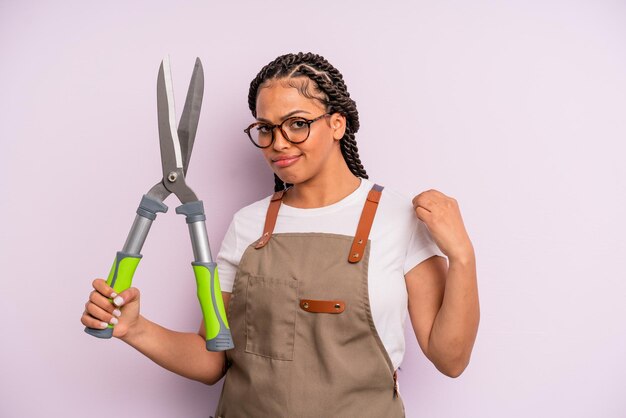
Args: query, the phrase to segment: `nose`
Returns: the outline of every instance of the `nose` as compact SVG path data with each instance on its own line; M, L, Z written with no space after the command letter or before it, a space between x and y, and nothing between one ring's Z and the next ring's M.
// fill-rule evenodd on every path
M283 149L289 147L291 144L283 135L281 130L280 127L275 127L274 130L274 138L273 147L276 151L277 150Z

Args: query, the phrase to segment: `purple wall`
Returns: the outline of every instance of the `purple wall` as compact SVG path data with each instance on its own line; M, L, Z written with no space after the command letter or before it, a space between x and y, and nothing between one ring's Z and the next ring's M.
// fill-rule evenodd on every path
M133 417L207 417L213 413L222 384L211 387L169 373L119 340L100 341L86 335L79 321L93 278L106 276L116 250L122 246L142 194L160 177L156 116L156 76L161 57L170 53L179 116L195 56L202 58L207 79L202 117L188 179L209 209L208 230L215 255L234 211L272 192L272 173L241 131L252 119L247 107L248 84L262 66L285 52L312 51L322 54L342 72L360 112L362 127L357 136L361 158L372 180L412 195L433 187L457 199L476 251L482 318L471 364L457 380L441 375L421 352L407 322L407 353L398 378L409 417L624 417L623 389L626 385L626 274L625 214L626 5L615 1L554 1L330 2L85 2L0 2L0 188L0 262L1 266L0 416ZM164 326L181 331L196 331L201 319L191 267L191 250L184 220L170 211L153 225L134 284L142 290L142 314Z

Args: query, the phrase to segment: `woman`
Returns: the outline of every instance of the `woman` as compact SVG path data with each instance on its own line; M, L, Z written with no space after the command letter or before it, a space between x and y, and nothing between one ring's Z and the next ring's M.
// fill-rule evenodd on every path
M404 417L404 406L398 390L396 370L404 354L404 322L408 311L420 348L442 373L456 378L467 366L478 329L479 309L473 246L466 232L456 200L432 189L415 195L411 205L406 197L369 180L359 158L354 135L359 127L358 112L340 73L320 55L299 53L282 55L264 67L251 83L248 101L256 122L244 130L253 144L258 147L275 174L274 194L241 209L234 216L216 260L235 348L226 352L206 352L203 322L197 334L172 332L139 315L139 289L130 288L116 296L102 279L97 279L81 320L85 326L96 327L103 321L116 324L113 334L172 372L212 385L226 375L216 417L343 416L376 417ZM116 306L111 306L106 297L114 297Z

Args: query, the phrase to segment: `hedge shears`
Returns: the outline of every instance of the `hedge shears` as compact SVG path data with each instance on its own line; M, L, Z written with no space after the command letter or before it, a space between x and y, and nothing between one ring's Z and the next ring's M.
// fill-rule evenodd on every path
M153 221L159 212L167 212L168 207L162 202L173 192L183 205L176 207L176 213L185 215L189 230L194 258L192 265L197 285L197 293L204 319L206 331L206 349L210 351L223 351L234 347L227 319L219 282L217 266L212 257L206 229L203 203L186 183L185 178L197 130L204 89L203 69L200 59L196 59L180 123L176 129L176 120L171 72L169 58L165 57L160 66L157 81L158 129L159 133L163 178L142 197L133 223L122 250L117 252L106 283L119 293L131 286L133 275L142 256L140 253ZM85 328L85 332L98 338L112 338L114 325L110 324L104 329Z

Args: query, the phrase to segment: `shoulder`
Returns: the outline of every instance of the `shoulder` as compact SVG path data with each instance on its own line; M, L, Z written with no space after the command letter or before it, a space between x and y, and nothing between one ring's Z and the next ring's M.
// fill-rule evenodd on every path
M412 197L408 194L392 186L390 187L380 183L376 183L384 187L379 203L378 208L384 216L396 219L398 217L405 218L413 213ZM376 182L372 182L373 185Z
M241 208L234 213L233 217L233 221L239 234L247 235L250 234L257 234L262 229L269 204L273 193L272 193Z
M397 242L408 242L409 234L413 227L415 215L412 204L412 198L407 194L392 185L390 186L376 180L364 179L367 182L366 187L369 191L375 183L384 187L376 209L371 235L375 239L383 239L397 244Z
M408 205L412 206L412 198L407 194L396 189L392 187L384 186L381 202L383 197L387 204L391 207L402 207L406 208L407 204Z
M253 216L260 211L263 212L268 208L270 200L273 195L272 194L251 203L241 208L235 212L234 217L237 218L243 218Z

